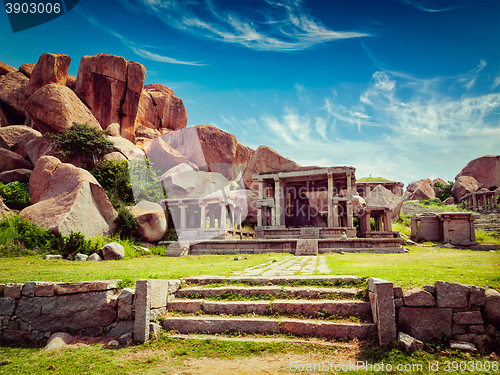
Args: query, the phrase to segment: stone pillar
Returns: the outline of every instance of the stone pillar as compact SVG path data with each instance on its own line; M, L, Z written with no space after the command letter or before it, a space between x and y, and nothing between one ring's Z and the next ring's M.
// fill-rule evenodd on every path
M280 226L285 224L282 224L282 220L284 217L284 206L283 208L284 198L283 193L281 187L280 181L278 177L275 177L274 182L275 186L274 187L274 192L275 208L273 218L274 218L273 225L274 226Z
M236 210L237 216L237 227L240 231L242 229L241 225L242 221L242 214L240 206L239 208L238 206Z
M195 207L191 205L189 208L189 228L193 228L196 226L195 221L195 215L196 211Z
M347 227L353 227L353 203L352 201L348 201L346 202L347 216ZM351 192L352 194L352 191Z
M351 174L348 174L347 177L347 196L350 197L352 196L352 185Z
M334 213L333 192L333 176L332 172L327 174L328 182L327 202L328 204L328 227L330 228L339 226L338 225L338 210L337 213L337 225L335 225L334 217Z
M332 217L333 227L339 227L339 216L338 207L338 203L333 203L333 207L332 211L333 213Z
M397 334L395 309L393 283L382 279L370 278L368 283L369 297L374 322L377 326L378 330L379 345L383 346L391 346L395 343Z
M416 218L412 218L411 221L411 238L413 241L417 241L418 239L418 223Z
M360 233L363 235L371 231L371 227L370 220L371 211L367 209L366 209L363 216L360 217Z
M225 232L226 228L226 219L227 211L225 202L221 202L220 204L220 208L221 212L219 226L219 232L221 233Z
M186 211L187 205L185 204L179 204L180 212L180 229L182 230L186 229Z
M271 208L271 226L274 226L278 225L276 223L276 208L274 204Z
M444 242L449 242L450 240L449 228L450 218L448 215L443 215L443 234L442 232Z
M474 212L476 209L477 211L477 201L476 194L472 193L471 192L472 196L472 202Z
M390 210L384 210L384 230L388 232L392 232L392 224L390 216Z
M205 203L201 203L200 206L200 228L202 229L206 229L206 209L208 205Z
M230 221L230 225L231 229L234 229L235 225L235 206L230 204L229 205L230 215L229 217Z
M383 214L377 213L376 218L376 231L383 231Z
M210 221L209 228L215 228L215 222L216 210L216 206L211 206L209 210L210 214Z
M475 219L473 215L470 215L469 221L470 223L470 241L472 242L476 242L475 229L474 221Z

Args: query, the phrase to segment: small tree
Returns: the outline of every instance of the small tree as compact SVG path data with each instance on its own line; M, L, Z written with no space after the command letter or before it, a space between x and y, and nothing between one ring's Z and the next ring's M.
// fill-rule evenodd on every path
M433 183L436 189L436 197L440 199L442 201L446 200L448 198L453 196L451 192L451 190L454 184L454 182L448 181L447 185L440 182Z
M55 142L58 146L60 150L57 152L62 156L70 155L68 156L82 155L90 159L93 167L98 159L102 158L103 155L113 150L113 143L106 138L106 132L102 130L83 124L76 123L69 129L67 129L59 133L49 133L45 135Z

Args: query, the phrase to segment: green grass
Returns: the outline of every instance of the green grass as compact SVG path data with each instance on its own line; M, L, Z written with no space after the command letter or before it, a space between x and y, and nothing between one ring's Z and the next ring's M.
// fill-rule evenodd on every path
M333 274L350 274L362 277L376 277L385 279L393 282L395 286L400 286L406 289L413 287L421 287L439 280L486 287L490 286L500 291L500 252L487 252L466 250L450 249L435 247L408 246L410 253L394 254L371 254L367 253L351 254L327 254L327 262Z
M445 362L490 361L499 361L498 356L487 356L447 350L436 350L434 345L426 345L425 351L421 351L408 355L399 348L390 350L377 347L373 338L359 345L355 342L350 346L345 347L341 343L331 346L307 345L295 343L281 342L225 341L211 339L185 340L168 337L167 332L162 332L158 337L144 344L125 348L107 349L100 345L77 347L72 346L49 352L40 349L0 347L0 363L9 362L0 366L0 374L30 375L35 374L62 374L66 375L95 374L109 375L122 374L136 375L161 374L187 374L204 369L192 367L190 362L194 359L201 361L209 361L213 365L215 360L229 360L230 364L222 361L217 370L219 374L248 374L251 369L239 366L238 361L246 358L265 361L268 357L270 361L291 356L299 364L327 362L333 364L344 361L362 361L373 365L390 364L394 367L400 364L413 365L413 371L403 372L410 374L446 374L455 372L445 370ZM285 358L284 374L309 372L292 372L290 366L290 361ZM357 371L338 372L352 375L374 373L361 369ZM429 363L434 364L439 361L439 371L429 371ZM331 374L336 372L316 370L315 374ZM350 352L353 347L359 347L359 352L355 354ZM469 373L495 373L495 371ZM422 365L422 372L419 371L417 365ZM214 374L213 366L212 371L204 373Z
M177 257L166 257L154 255L149 255L117 261L89 262L80 262L64 260L45 260L35 256L11 258L0 258L0 282L52 281L69 282L92 280L121 279L134 284L136 279L168 279L207 274L225 276L237 271L241 271L246 268L267 262L271 256L284 257L284 254L259 254L257 255L248 255L238 261L234 260L234 255L212 255ZM160 252L164 249L159 248Z
M446 212L468 212L467 210L460 207L456 205L447 205L441 202L442 203L436 202L440 200L436 198L437 199L420 201L418 202L419 206L420 206L424 208L438 210Z
M483 230L477 230L475 231L476 237L476 241L482 244L495 244L500 245L500 240L497 236L497 232L487 232Z

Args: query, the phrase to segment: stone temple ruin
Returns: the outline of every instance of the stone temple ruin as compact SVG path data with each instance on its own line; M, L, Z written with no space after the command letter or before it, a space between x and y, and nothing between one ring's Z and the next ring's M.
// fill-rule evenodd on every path
M241 231L236 238L224 234L240 229L242 213L246 214L246 199L235 199L238 191L217 192L207 197L195 199L167 199L179 239L184 254L186 245L190 254L224 254L278 252L287 252L298 255L314 255L331 252L363 252L394 253L403 252L402 241L397 232L392 232L391 211L388 207L369 207L356 191L355 168L343 166L325 168L317 167L305 167L292 171L268 172L254 175L253 179L258 182L258 198L255 204L257 223L255 230L255 239L243 239ZM217 236L206 237L207 231L213 231ZM214 217L219 222L216 227ZM228 229L227 222L232 223Z

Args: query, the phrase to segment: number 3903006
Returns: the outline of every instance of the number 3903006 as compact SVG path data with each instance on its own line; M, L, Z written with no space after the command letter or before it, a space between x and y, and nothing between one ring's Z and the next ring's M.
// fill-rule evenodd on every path
M49 3L5 3L7 14L13 13L17 14L21 13L28 14L26 13L36 14L40 14L47 13L45 14L55 13L57 14L61 12L61 7L60 3L53 3L55 4Z

